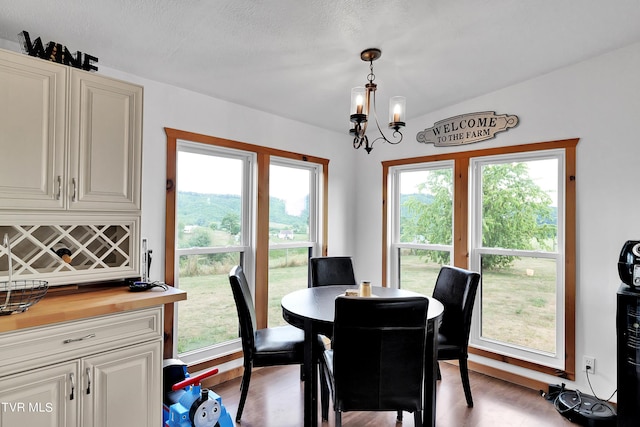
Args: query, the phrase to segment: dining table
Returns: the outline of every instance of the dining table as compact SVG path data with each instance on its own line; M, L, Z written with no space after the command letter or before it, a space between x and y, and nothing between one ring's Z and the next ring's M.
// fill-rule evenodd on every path
M283 316L288 323L304 331L304 427L318 427L318 366L319 350L316 344L318 334L330 337L333 333L334 310L336 297L343 295L350 289L358 289L353 286L341 285L334 285L304 288L294 291L284 296L281 301ZM443 304L434 298L411 291L395 288L371 286L371 297L399 297L422 296L429 299L427 319L427 336L425 346L425 361L423 419L423 425L435 427L436 405L437 354L437 332L441 321L444 308Z

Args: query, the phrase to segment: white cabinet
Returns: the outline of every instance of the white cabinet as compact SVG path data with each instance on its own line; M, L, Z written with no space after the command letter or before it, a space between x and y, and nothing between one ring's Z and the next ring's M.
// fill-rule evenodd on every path
M143 87L8 51L0 50L0 151L2 155L0 166L0 208L8 209L121 211L138 211L140 207Z
M0 208L63 209L65 204L62 195L65 172L67 70L59 65L0 50Z
M70 113L69 204L70 209L95 210L140 210L141 164L142 87L81 71L71 69L70 90Z
M73 361L0 378L0 427L20 427L24 426L37 427L69 427L78 426L78 404L80 397L78 393L79 361Z
M143 90L140 86L10 51L0 50L0 233L8 233L15 251L14 263L23 279L34 277L55 284L64 284L129 278L139 276L139 225L141 213L142 124ZM66 264L53 254L59 247L72 251L72 263ZM8 266L0 257L0 280L9 275Z
M162 332L163 322L161 306L19 331L0 334L0 352L5 360L0 372L0 427L47 427L58 426L81 427L159 427L162 422Z
M161 390L161 363L157 356L162 353L162 342L156 341L151 343L135 346L97 355L83 360L82 369L86 383L82 383L83 411L83 427L156 427L161 424L162 409L161 404L162 398L158 390Z

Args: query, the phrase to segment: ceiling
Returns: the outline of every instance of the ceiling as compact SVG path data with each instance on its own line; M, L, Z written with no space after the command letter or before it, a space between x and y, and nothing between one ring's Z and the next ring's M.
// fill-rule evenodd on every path
M386 123L389 96L406 95L408 119L535 77L640 40L640 0L545 0L527 1L505 0L271 0L33 0L0 0L0 38L18 43L17 34L24 30L46 42L54 41L99 58L97 66L120 70L331 130L347 133L351 87L365 85L370 65L360 59L360 51L373 46L382 49L382 57L374 63L380 122Z

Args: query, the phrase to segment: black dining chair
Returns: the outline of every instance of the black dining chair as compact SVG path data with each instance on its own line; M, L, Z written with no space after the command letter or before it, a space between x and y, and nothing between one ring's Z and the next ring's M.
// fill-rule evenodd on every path
M427 313L429 300L423 297L390 298L346 297L336 297L333 342L333 348L324 352L323 363L328 373L328 384L333 396L336 427L341 427L342 412L355 411L406 411L414 413L415 426L422 426L423 383Z
M438 360L449 360L458 359L461 378L468 407L473 407L473 403L469 379L468 366L468 345L472 312L476 294L480 279L479 273L452 266L442 266L436 281L433 297L444 305L444 311L438 335ZM440 379L440 370L438 366L438 379Z
M247 396L253 367L300 364L302 373L302 365L304 361L304 334L302 330L290 325L257 329L256 316L251 293L245 275L241 266L234 266L229 273L229 279L238 314L244 362L244 371L241 384L241 395L236 416L236 422L240 421ZM320 340L316 345L321 345L323 352L324 346Z
M345 256L337 256L333 257L311 257L309 263L310 274L309 287L325 286L332 285L345 285L356 286L356 281L351 257Z
M309 287L327 286L334 285L340 285L357 286L353 267L352 258L347 256L334 256L332 257L312 257L309 261ZM321 362L319 369L321 385L322 419L327 421L328 417L328 391L325 381L329 374Z

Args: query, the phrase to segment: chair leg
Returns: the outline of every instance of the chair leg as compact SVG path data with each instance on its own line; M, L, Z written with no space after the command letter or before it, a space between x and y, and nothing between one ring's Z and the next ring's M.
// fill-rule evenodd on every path
M459 360L461 378L466 399L468 407L473 407L473 403L471 391L470 386L468 368L467 358L462 356Z
M414 423L415 427L422 427L423 423L422 422L422 411L418 410L417 410L415 411L414 412Z
M329 389L327 383L328 375L325 371L326 367L321 363L317 366L319 366L320 373L319 378L320 382L321 404L321 413L322 421L328 421L329 403Z
M437 373L436 378L437 380L441 380L442 379L441 376L441 372L439 364L439 362L436 362L437 369Z
M252 369L251 365L245 365L240 389L241 391L241 395L238 406L236 417L236 422L240 422L243 410L247 396L251 377Z
M403 411L399 410L397 412L397 419L396 421L401 423L403 420Z
M341 411L337 410L335 410L335 427L340 427L342 426L341 421Z

